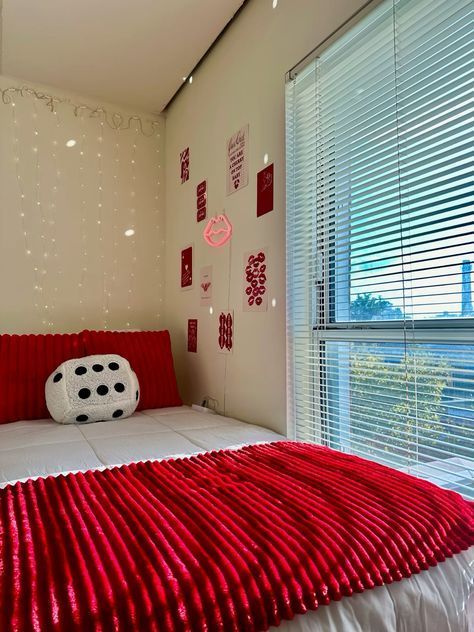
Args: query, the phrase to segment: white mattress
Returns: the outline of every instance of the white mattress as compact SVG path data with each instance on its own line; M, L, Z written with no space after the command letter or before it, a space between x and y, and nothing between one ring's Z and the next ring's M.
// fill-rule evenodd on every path
M130 418L107 422L79 425L62 425L49 420L20 421L0 426L0 488L13 481L29 478L117 465L137 461L189 455L211 450L240 446L253 443L281 440L283 436L267 429L218 415L197 412L188 407L183 407L149 410L136 413Z
M0 487L18 480L67 472L102 468L136 461L189 455L215 449L234 448L253 443L281 440L283 436L264 428L217 415L200 413L186 407L141 411L130 418L109 422L81 425L60 425L50 420L21 421L0 426ZM469 550L419 575L388 586L379 587L323 607L318 611L300 615L276 628L280 632L474 632L474 546Z

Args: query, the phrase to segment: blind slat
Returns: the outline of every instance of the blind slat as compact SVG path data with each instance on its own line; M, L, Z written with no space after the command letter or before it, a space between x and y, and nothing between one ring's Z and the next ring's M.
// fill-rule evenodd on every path
M287 297L289 414L296 438L319 442L406 470L474 498L474 204L472 135L474 115L472 93L474 70L470 0L385 0L325 49L287 85Z

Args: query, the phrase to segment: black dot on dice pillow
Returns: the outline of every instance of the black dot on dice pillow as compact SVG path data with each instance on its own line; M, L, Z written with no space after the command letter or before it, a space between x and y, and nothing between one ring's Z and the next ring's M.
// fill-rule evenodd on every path
M99 385L101 386L97 387L97 392L98 394L103 396L107 394L109 391L108 387L105 385Z
M113 415L113 418L117 418L122 416L123 414L123 410L117 409L119 410L114 411Z
M110 362L108 366L110 370L115 371L119 369L119 364L115 362Z
M94 364L92 367L92 368L95 372L99 372L103 371L104 368L103 365L99 364Z
M62 378L62 373L58 373L54 375L53 382L55 383L59 382Z
M138 401L139 396L139 392L137 389L136 394L136 401Z
M78 394L81 399L86 399L90 397L91 393L91 391L87 388L83 388L79 390Z
M117 392L122 393L125 389L125 388L124 384L120 383L116 383L114 386L114 388Z
M84 422L88 420L88 416L83 414L76 417L76 421L80 422Z
M86 367L82 366L80 366L75 369L75 374L78 375L84 375L87 371Z

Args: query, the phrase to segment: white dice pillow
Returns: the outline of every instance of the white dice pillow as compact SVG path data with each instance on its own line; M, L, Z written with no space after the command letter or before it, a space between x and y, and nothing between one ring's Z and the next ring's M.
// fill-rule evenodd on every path
M87 423L125 418L133 414L139 402L139 386L137 377L127 360L119 355L109 354L105 355L95 355L69 360L63 363L48 377L45 387L46 402L48 410L55 421L62 424Z

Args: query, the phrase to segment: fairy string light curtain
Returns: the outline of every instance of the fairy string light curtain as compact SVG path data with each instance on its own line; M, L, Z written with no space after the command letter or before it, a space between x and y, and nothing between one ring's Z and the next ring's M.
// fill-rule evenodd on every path
M1 217L0 286L6 299L0 317L0 332L76 330L85 327L106 328L157 327L161 309L163 282L160 260L164 241L161 229L161 120L133 115L126 115L45 93L30 87L3 86L0 81L0 129L2 141L0 149L0 182L2 193Z
M116 130L139 129L140 133L146 136L152 136L159 133L160 122L152 119L144 119L137 115L125 115L119 112L109 112L106 108L99 106L94 107L84 103L75 103L72 99L59 97L27 86L10 86L0 89L2 101L5 105L14 104L19 97L30 97L42 102L52 113L57 112L58 105L66 105L72 108L75 116L86 115L91 118L99 118L102 124L106 123L111 129Z

